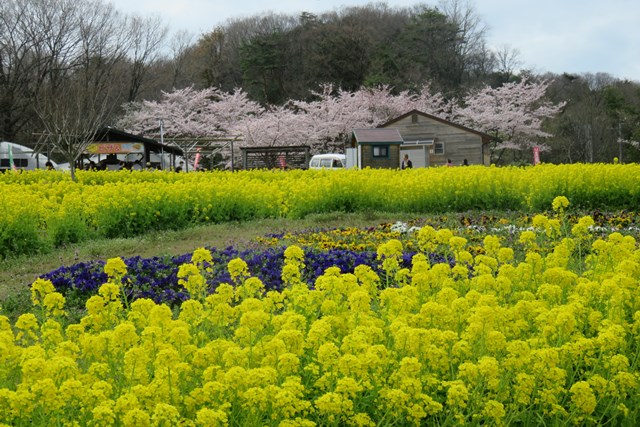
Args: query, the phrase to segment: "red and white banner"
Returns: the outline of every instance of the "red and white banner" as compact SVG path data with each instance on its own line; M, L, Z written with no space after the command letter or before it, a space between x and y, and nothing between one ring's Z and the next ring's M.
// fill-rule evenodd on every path
M540 149L538 146L534 146L533 149L534 165L538 165L540 162Z
M197 172L198 165L201 157L200 148L198 148L195 156L194 165L194 170L196 170Z

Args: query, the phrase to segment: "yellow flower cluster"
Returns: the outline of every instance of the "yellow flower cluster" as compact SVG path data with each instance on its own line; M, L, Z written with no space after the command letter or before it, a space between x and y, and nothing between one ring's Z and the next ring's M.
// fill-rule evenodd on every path
M401 233L389 229L391 225L385 225L372 229L364 231L358 228L352 227L341 228L309 233L291 234L286 234L280 238L270 237L257 237L256 240L261 243L272 246L287 245L297 245L305 247L313 247L324 251L332 249L339 249L361 251L369 250L376 251L378 245L391 239L397 239L401 237Z
M205 274L211 270L208 265L212 263L212 256L209 250L202 248L197 248L192 255L191 263L181 265L177 274L178 280L178 284L182 286L186 289L193 300L203 301L207 292L207 286ZM237 274L232 268L232 277Z
M200 277L211 255L204 249L196 250L191 263L181 268L180 279L193 297L174 312L167 306L140 298L125 309L117 280L110 280L86 304L87 313L78 324L67 324L61 314L63 301L47 302L56 292L51 284L41 279L32 285L33 313L24 314L13 324L0 316L0 422L9 425L155 425L213 426L240 425L291 426L360 426L598 424L609 422L632 425L640 416L640 381L637 364L640 356L640 254L635 238L614 233L604 238L585 239L589 220L580 220L585 227L573 238L546 232L549 219L537 218L539 228L523 233L521 247L505 247L498 236L485 236L483 254L470 255L466 240L445 229L423 228L416 237L416 247L445 250L459 262L431 264L424 253L415 254L411 268L402 271L396 262L403 245L393 240L379 247L378 257L387 277L381 279L370 266L358 266L352 275L329 267L310 290L298 277L304 265L304 252L297 246L288 247L283 277L288 286L281 292L265 290L259 279L248 276L244 261L234 259L228 267L236 285L221 285L210 295L204 294ZM124 276L123 265L115 259L106 264L112 276Z
M404 174L396 170L365 169L327 173L323 171L240 171L233 173L220 171L200 174L179 174L158 171L133 173L126 171L78 172L78 182L72 182L61 173L39 171L0 175L0 203L4 213L0 218L0 229L5 230L0 242L0 250L26 252L43 247L97 237L127 236L149 230L184 227L195 224L270 217L303 217L309 214L331 211L349 211L366 212L384 207L394 212L433 212L507 208L528 211L539 211L551 205L556 212L565 212L570 198L574 207L607 209L634 208L640 201L637 184L640 179L640 166L636 164L542 165L530 168L420 168ZM322 237L310 237L322 248Z

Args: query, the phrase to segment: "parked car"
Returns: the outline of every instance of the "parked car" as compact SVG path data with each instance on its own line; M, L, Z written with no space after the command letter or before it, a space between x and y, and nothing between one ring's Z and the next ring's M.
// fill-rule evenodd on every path
M309 169L327 169L331 170L336 169L344 169L346 166L346 156L343 154L317 154L312 157L309 164Z

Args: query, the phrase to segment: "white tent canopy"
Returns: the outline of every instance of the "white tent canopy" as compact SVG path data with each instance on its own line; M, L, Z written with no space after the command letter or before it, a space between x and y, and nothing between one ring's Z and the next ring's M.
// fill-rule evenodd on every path
M36 155L33 149L22 145L6 141L2 141L0 144L0 169L11 169L10 158L13 156L14 164L17 168L27 170L33 170L38 168L42 169L46 168L46 162L50 160L46 155L42 154ZM56 167L55 161L51 163Z

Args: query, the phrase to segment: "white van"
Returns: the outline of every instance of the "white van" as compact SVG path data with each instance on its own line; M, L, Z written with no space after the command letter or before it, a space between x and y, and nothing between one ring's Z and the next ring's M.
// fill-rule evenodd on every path
M309 165L309 169L344 169L346 166L346 156L343 154L319 154L313 156L310 161Z

